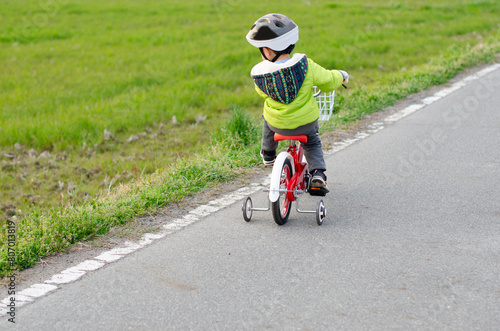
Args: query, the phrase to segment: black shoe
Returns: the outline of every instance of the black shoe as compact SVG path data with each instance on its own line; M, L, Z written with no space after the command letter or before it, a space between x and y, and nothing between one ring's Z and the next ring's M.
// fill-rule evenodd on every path
M261 150L261 152L260 154L263 160L264 165L269 166L273 165L276 158L276 151L270 151Z
M320 190L318 191L323 191L325 194L329 192L329 189L326 182L327 178L323 170L316 170L312 172L311 187L311 191Z

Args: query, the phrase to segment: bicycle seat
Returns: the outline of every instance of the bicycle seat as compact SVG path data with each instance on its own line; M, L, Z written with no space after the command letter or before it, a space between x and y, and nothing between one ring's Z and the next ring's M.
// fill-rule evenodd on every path
M307 143L307 135L303 134L299 135L283 135L276 133L274 135L274 139L275 141L294 140L299 141L305 143Z

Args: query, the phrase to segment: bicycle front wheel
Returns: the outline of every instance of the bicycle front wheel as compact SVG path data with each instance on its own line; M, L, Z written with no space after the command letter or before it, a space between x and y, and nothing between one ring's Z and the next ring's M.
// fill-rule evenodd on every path
M282 166L279 190L280 190L280 195L277 201L272 203L272 211L273 217L275 221L278 225L282 225L287 222L290 214L292 202L288 199L286 191L293 175L291 163L289 159L285 159L285 160Z

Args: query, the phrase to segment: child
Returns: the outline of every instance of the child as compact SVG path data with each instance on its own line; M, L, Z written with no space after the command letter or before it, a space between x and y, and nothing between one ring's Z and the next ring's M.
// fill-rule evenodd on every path
M295 53L291 58L290 55L298 39L298 26L289 18L280 14L268 14L257 20L248 33L246 37L250 44L259 48L263 61L254 66L251 72L257 93L264 98L263 129L262 148L261 155L265 165L272 165L275 159L278 142L274 141L274 133L289 135L307 134L308 141L302 145L312 175L311 186L323 189L325 193L329 192L325 176L326 166L323 155L321 141L318 134L318 126L319 110L313 95L312 86L317 86L324 92L332 91L341 86L343 82L348 82L348 75L345 71L324 69L304 54Z

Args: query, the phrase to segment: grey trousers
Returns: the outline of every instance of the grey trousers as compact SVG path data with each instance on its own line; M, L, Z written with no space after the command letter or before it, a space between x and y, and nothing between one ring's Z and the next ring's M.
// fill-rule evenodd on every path
M308 138L307 143L301 143L307 161L311 172L314 170L321 170L326 171L326 162L325 164L322 148L322 144L318 132L319 128L318 121L302 126L296 129L290 130L277 129L271 126L263 119L262 149L266 151L272 151L276 150L278 146L278 142L274 141L274 132L285 135L291 135L306 134Z

